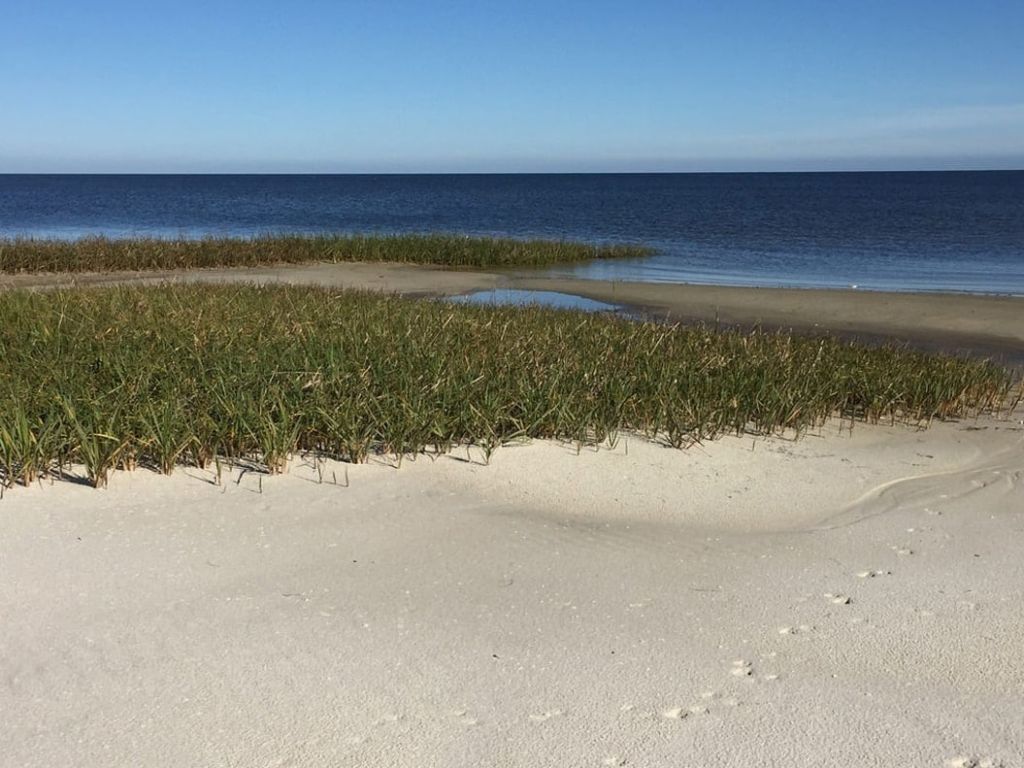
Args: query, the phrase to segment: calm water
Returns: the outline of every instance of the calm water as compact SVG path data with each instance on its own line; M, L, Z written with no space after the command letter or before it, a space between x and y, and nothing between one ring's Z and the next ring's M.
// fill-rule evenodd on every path
M733 174L246 176L0 176L0 235L72 238L94 234L167 236L242 235L281 232L442 232L646 243L659 250L656 256L636 261L592 264L556 272L594 278L763 285L818 286L1024 294L1024 172L953 172L949 173Z
M493 289L462 295L447 297L447 301L466 304L526 306L538 305L563 309L576 309L591 312L617 312L623 309L617 305L559 292L535 290Z

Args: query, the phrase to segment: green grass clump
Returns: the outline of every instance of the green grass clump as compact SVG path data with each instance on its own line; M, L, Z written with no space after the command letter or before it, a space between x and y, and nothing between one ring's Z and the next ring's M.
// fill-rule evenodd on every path
M278 235L251 238L159 239L112 239L93 237L74 240L57 240L24 238L0 240L0 273L66 273L187 269L323 262L392 262L441 266L451 268L484 268L541 266L603 258L628 258L649 255L650 249L632 245L595 245L564 241L504 239L434 234L430 235L324 235L320 236Z
M111 469L144 466L168 473L180 464L206 466L215 461L256 462L268 471L280 471L291 454L305 451L356 463L372 452L407 453L474 443L488 452L517 437L556 438L587 443L614 439L623 430L640 432L678 446L728 433L768 434L787 429L803 430L836 415L849 419L923 421L995 410L1008 401L1012 383L1007 371L986 362L763 332L741 333L633 322L613 316L539 308L477 307L351 291L289 287L175 286L78 289L48 292L9 291L0 295L0 483L30 482L73 463L84 464L92 484L103 485Z

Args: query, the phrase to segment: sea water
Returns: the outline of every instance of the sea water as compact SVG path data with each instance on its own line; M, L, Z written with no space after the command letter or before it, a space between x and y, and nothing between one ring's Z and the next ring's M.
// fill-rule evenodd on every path
M451 175L0 175L0 237L156 236L161 237L244 236L279 233L374 233L453 232L471 235L553 238L602 243L638 243L652 246L656 253L643 259L595 262L546 270L551 274L614 280L988 293L1024 295L1024 171L997 172Z

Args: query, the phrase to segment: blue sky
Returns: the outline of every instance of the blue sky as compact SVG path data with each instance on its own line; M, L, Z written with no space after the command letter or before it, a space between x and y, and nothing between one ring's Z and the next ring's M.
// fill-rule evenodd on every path
M5 0L0 5L0 172L281 172L622 171L1024 167L1024 2L909 1L631 2L354 1L296 2Z

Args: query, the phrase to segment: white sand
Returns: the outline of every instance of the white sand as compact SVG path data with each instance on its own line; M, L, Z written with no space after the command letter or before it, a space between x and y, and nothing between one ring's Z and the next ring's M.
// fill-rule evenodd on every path
M282 477L233 474L219 487L199 472L118 474L106 492L67 483L9 491L0 504L0 765L21 766L1024 766L1024 430L1018 422L983 422L916 430L880 427L790 441L729 438L679 453L634 438L602 451L540 443L501 449L488 467L451 457L351 467L329 465L320 484L315 469L297 463Z

